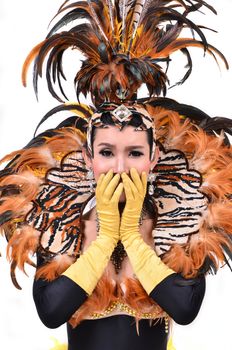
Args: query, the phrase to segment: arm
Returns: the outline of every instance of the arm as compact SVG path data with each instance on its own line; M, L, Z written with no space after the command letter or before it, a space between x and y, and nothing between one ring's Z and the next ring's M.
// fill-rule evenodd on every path
M156 254L154 250L144 242L139 231L139 219L146 191L146 173L142 173L141 178L135 169L130 169L131 180L126 174L122 174L123 183L126 195L126 204L123 212L120 230L121 239L136 275L139 280L148 294L178 323L184 324L189 323L195 318L200 308L204 296L205 288L205 281L203 277L199 279L189 281L184 279L167 266L162 261Z
M106 175L102 174L99 179L96 190L97 211L100 227L99 234L97 238L80 257L77 261L73 264L59 277L55 280L51 282L40 280L34 282L33 294L38 313L43 323L48 327L55 328L68 321L71 316L81 305L92 292L101 277L119 238L119 224L120 218L118 208L118 204L119 198L122 192L123 184L118 184L120 176L118 175L113 176L113 172L109 171Z
M189 280L185 279L178 274L172 274L164 279L151 291L150 296L155 301L163 308L176 323L183 325L189 324L194 320L197 315L199 311L204 297L205 291L205 277L202 275L197 278Z
M33 296L36 308L39 316L44 325L49 328L56 328L67 322L75 311L82 305L87 298L86 292L79 286L74 282L68 278L64 276L60 276L55 280L50 282L42 279L35 280L33 286Z

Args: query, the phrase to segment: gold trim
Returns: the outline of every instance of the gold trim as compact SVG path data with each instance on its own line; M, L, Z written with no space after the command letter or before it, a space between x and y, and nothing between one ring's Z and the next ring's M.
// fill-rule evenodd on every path
M109 315L114 311L118 311L127 314L136 318L145 319L155 319L165 317L168 315L164 312L155 312L141 313L131 308L126 304L119 301L115 301L110 304L110 305L106 310L100 313L94 313L89 316L93 319L96 319L105 317Z

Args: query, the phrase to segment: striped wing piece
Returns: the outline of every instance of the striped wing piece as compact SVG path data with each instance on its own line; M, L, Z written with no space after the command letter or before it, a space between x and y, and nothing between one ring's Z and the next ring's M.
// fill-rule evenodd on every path
M192 235L198 233L203 221L202 217L207 208L207 197L198 190L202 182L200 174L194 170L189 170L187 160L182 152L173 150L166 153L162 150L158 163L154 169L156 176L156 185L155 200L158 211L157 225L153 231L153 235L157 254L160 256L168 251L174 244L185 245L189 240Z
M27 222L37 230L41 232L40 244L44 252L46 252L47 258L51 258L57 254L67 254L70 256L77 256L79 252L81 242L80 225L80 219L83 203L88 200L91 194L89 180L86 180L86 174L87 170L84 161L80 152L72 152L63 159L60 169L56 168L50 170L47 176L47 183L43 186L34 203L34 207L27 216Z

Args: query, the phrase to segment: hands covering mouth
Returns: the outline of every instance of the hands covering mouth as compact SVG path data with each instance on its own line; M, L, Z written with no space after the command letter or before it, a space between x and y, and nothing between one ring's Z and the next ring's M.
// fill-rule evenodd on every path
M147 182L147 175L144 171L140 176L136 168L131 168L128 174L124 173L120 174L114 174L112 168L105 174L101 174L98 180L97 185L96 193L99 201L103 203L106 201L106 206L113 205L115 211L118 206L120 199L121 195L124 194L126 203L125 210L130 212L136 204L137 209L136 214L139 218L142 208L144 199L146 194Z

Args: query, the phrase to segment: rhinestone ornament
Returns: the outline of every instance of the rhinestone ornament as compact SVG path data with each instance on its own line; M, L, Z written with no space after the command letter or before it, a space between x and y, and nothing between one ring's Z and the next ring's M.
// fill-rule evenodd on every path
M117 119L121 122L125 122L132 114L132 113L126 106L122 104L122 105L119 106L111 112L114 116Z

